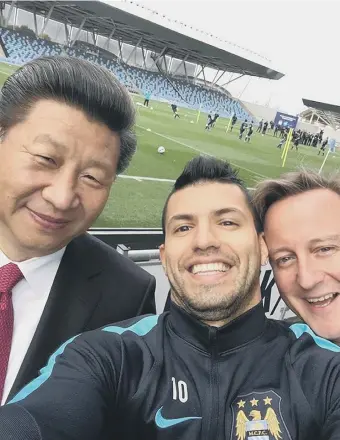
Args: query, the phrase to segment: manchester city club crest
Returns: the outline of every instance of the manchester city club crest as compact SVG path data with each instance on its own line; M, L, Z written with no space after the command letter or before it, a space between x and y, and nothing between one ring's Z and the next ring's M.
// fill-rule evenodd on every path
M271 390L263 392L255 392L245 395L238 396L232 404L233 418L233 424L231 440L292 440L284 421L281 412L281 397Z

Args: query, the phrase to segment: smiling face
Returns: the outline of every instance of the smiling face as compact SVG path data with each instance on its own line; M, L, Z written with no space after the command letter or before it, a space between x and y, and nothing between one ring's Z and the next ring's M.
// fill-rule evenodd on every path
M269 251L270 259L278 289L286 302L318 335L336 342L340 343L340 222L340 196L334 192L326 189L317 189L287 198L273 204L269 209L265 218L265 238Z
M119 154L119 137L102 124L89 120L83 112L68 105L48 100L40 100L29 112L25 120L8 130L0 146L1 157L0 166L0 248L9 258L18 261L55 252L70 242L73 238L86 230L102 211L107 200L111 186L114 181Z
M266 248L262 237L256 231L252 214L249 208L244 194L238 186L225 183L201 182L175 192L169 200L165 222L166 234L165 244L160 247L162 262L171 285L173 301L201 320L212 325L222 325L238 316L258 303L261 299L259 282L260 266L266 258Z

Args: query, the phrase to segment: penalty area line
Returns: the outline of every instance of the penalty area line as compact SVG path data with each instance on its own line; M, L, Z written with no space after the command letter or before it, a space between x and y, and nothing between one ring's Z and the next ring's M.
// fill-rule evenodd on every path
M173 179L156 178L150 177L138 176L122 175L118 175L118 177L128 179L135 180L139 182L145 181L162 182L171 183L175 183L175 180ZM249 187L246 189L250 190L254 190L256 188L249 188Z
M159 178L148 177L140 176L122 175L118 175L118 177L122 178L135 180L140 182L145 181L164 182L171 183L175 183L175 180L171 179Z
M183 146L210 157L217 157L209 153L203 151L197 148L177 140L170 137L157 132L151 130L150 132L158 136ZM266 179L269 177L259 173L239 165L232 162L229 162L231 165L251 173L255 175L256 176ZM136 124L137 127L147 131L150 130L140 125Z

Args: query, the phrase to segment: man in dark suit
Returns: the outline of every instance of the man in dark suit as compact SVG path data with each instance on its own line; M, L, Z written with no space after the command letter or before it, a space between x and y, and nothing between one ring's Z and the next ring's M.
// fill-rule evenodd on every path
M63 57L39 59L25 65L8 78L2 90L0 101L1 158L0 165L0 400L2 405L38 374L50 355L66 340L80 333L141 314L155 312L154 297L155 279L132 262L86 232L103 210L116 176L126 168L135 150L136 140L132 130L134 122L134 106L124 87L106 70L82 60Z

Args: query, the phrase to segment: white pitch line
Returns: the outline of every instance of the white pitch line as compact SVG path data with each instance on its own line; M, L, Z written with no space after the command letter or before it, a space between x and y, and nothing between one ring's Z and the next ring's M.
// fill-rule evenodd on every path
M139 176L122 175L118 175L118 177L134 180L141 182L145 180L145 181L164 182L171 183L175 183L175 180L170 179L158 178L149 177ZM251 190L255 190L255 188L248 187L247 189L253 191Z
M212 154L206 153L205 152L194 147L179 141L167 136L157 132L153 131L151 132L159 136L176 143L191 149L198 152L206 155L211 157L215 157ZM144 127L137 124L136 125L136 126L146 131L149 130Z
M6 72L7 71L0 70L0 73L4 74L8 76L10 76L13 72L14 71L10 69L10 71ZM12 66L15 67L20 67L18 66Z
M137 181L141 182L145 180L146 181L151 181L164 182L175 183L175 180L170 179L158 178L148 177L138 176L122 175L117 176L119 177L129 179L137 180Z
M216 157L209 153L207 153L199 149L172 138L157 132L153 131L151 132L161 137L181 145L207 156L214 157ZM263 175L254 171L231 162L229 162L231 165L249 172L259 177L267 179L269 177L264 175ZM144 127L137 124L136 125L137 127L147 131L148 130Z

